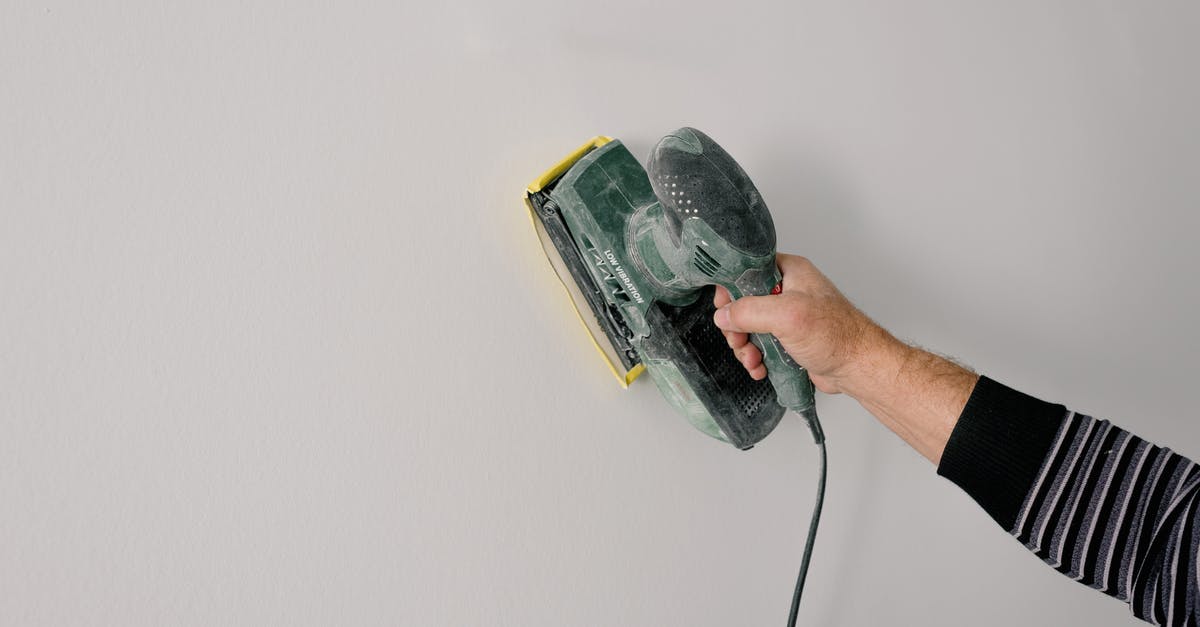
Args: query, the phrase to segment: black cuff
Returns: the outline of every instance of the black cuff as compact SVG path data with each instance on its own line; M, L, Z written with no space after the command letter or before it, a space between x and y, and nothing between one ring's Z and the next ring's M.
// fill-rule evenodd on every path
M962 488L1006 530L1010 530L1067 413L1065 406L1048 403L1007 387L986 377L980 377L946 445L937 472Z

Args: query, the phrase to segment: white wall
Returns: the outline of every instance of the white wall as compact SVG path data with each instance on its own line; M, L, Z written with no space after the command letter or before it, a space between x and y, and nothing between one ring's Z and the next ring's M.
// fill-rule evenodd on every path
M526 182L592 134L617 135L642 156L660 134L686 123L709 131L754 177L775 214L783 249L808 254L862 307L894 331L1021 389L1106 418L1185 453L1200 454L1194 410L1200 162L1198 5L1188 2L601 2L402 2L323 9L221 2L169 9L158 3L10 3L0 10L0 584L0 625L782 625L812 499L814 450L795 419L747 454L705 438L672 413L648 381L620 391L593 354L537 247L519 197ZM1047 569L918 456L846 398L820 398L832 458L828 503L801 619L803 625L1131 625L1126 608Z

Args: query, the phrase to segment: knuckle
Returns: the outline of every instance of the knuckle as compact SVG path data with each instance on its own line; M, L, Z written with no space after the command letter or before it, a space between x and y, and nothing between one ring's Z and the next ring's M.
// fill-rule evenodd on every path
M781 265L786 265L793 269L804 269L813 267L813 263L806 257L801 255L792 255L781 255Z
M746 313L745 309L747 304L744 300L737 300L732 303L729 308L729 321L735 328L740 329L744 328L743 324L746 320Z

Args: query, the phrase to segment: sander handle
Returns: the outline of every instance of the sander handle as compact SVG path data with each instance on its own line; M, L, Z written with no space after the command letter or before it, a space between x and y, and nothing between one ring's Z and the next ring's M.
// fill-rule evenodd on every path
M799 414L807 420L810 415L815 417L815 389L806 370L789 355L777 337L766 333L751 333L750 340L761 352L769 379L776 391L777 400L780 405ZM759 296L777 293L782 279L779 269L772 264L769 271L748 273L733 285L725 285L734 300L747 296Z

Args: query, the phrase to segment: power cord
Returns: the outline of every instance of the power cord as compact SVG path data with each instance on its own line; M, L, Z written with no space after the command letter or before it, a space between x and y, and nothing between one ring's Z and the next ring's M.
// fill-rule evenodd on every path
M806 543L791 605L787 626L795 627L800 602L812 554L823 505L826 484L827 466L827 456L824 435L814 407L798 412L808 425L818 448L819 464L819 472L816 499L811 517Z

